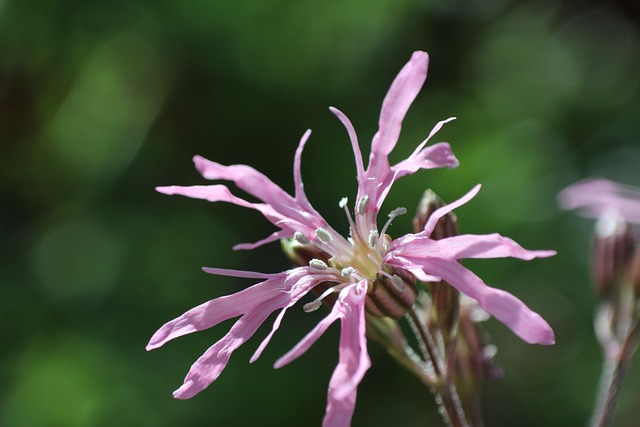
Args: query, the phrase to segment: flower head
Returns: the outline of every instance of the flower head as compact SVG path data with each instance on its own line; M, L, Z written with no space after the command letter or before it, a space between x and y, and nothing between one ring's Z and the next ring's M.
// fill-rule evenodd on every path
M234 351L251 337L272 312L280 310L269 333L259 346L251 360L258 358L279 326L286 311L321 283L323 291L311 302L304 305L305 311L317 310L324 298L337 296L329 314L291 350L274 364L277 369L303 354L334 321L340 319L341 329L338 364L329 383L325 426L348 426L354 410L357 386L370 365L365 334L365 309L369 298L379 287L407 297L403 304L412 304L407 277L412 275L423 281L445 280L475 300L527 342L549 344L553 342L553 332L544 320L511 294L487 286L483 281L457 262L461 258L513 257L527 259L550 256L553 251L527 251L508 239L498 235L477 236L463 235L433 241L431 234L438 219L477 194L479 185L461 199L434 212L422 231L393 240L386 232L395 217L407 212L403 207L391 211L385 224L379 230L377 216L392 185L397 179L422 169L457 166L458 162L447 143L426 146L432 136L450 119L440 122L408 158L392 166L387 158L397 143L404 116L427 78L428 54L416 51L393 82L383 102L378 130L373 139L368 165L365 169L355 130L346 116L336 108L330 108L347 129L355 156L358 191L351 211L345 198L340 201L350 227L350 237L346 238L334 230L312 206L305 195L301 173L301 156L311 131L304 134L296 151L293 163L295 194L290 195L258 171L246 165L224 166L197 156L193 159L197 169L205 179L229 181L261 201L255 204L233 195L225 185L158 187L158 191L165 194L176 194L215 202L222 201L257 210L279 230L255 243L237 245L235 249L249 249L281 239L289 239L324 256L309 260L308 264L279 273L269 274L211 268L203 269L212 274L258 279L262 281L238 293L214 299L192 309L161 327L151 339L147 349L157 348L170 340L189 333L209 328L227 319L239 317L227 335L210 347L193 365L182 386L173 395L178 398L189 398L204 389L219 376Z
M640 189L601 178L589 178L571 185L560 192L558 196L560 205L563 209L570 210L576 209L583 215L589 218L619 220L630 223L640 224Z

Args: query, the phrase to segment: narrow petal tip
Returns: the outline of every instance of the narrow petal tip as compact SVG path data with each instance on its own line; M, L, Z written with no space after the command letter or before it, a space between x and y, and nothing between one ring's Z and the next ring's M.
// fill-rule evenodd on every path
M547 345L551 345L555 344L555 336L551 327L541 316L531 311L528 316L526 314L522 317L528 317L526 325L516 325L505 322L505 324L513 330L521 339L530 344Z
M172 195L175 194L174 190L174 186L158 186L154 188L157 192L168 195Z
M547 329L540 335L540 339L536 342L533 342L533 344L548 345L554 345L556 341L555 340L555 336L553 331L550 326L547 325Z
M189 380L184 383L181 387L173 392L173 397L177 399L184 400L188 399L196 395L200 390L194 390L194 384L193 380Z
M534 254L535 258L544 258L553 256L557 255L557 251L553 250L535 250L537 251L532 251Z

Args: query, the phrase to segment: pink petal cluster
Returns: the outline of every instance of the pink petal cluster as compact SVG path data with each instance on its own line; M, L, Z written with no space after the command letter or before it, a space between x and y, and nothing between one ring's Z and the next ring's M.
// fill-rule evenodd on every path
M631 223L640 224L640 189L601 178L589 178L571 185L560 192L558 196L560 205L563 209L570 210L576 209L585 216L598 219L603 218L616 219Z
M301 174L301 156L311 131L304 134L296 151L293 165L295 194L290 195L258 171L246 165L224 166L197 156L193 159L197 169L205 179L232 181L242 190L258 199L261 203L252 203L236 196L224 185L158 187L158 191L165 194L176 194L215 202L222 201L257 210L279 230L257 243L237 245L236 249L249 249L284 238L291 238L303 245L311 245L332 257L328 263L315 259L305 266L274 274L207 268L203 270L212 274L260 279L259 283L235 294L216 298L190 310L161 327L152 337L147 349L154 349L177 337L212 327L225 320L240 317L226 335L212 346L193 364L182 386L173 393L176 398L189 398L201 391L219 376L234 351L251 337L272 312L280 310L267 337L260 344L251 361L257 359L279 326L286 311L320 283L335 284L313 302L305 305L306 312L314 310L325 296L332 293L339 295L329 314L292 349L274 364L277 369L302 355L338 318L341 325L338 364L330 380L324 426L349 426L354 410L358 385L370 365L365 334L365 302L369 288L378 275L386 275L392 280L401 278L386 272L395 269L409 271L422 281L444 280L472 298L528 343L549 344L554 342L553 331L544 320L513 295L488 286L478 277L458 263L458 259L512 257L526 260L554 255L554 251L529 251L507 238L497 235L464 235L438 240L429 238L439 218L470 200L479 190L479 185L459 200L436 211L421 232L392 240L386 233L390 220L407 211L401 208L392 211L388 223L378 231L377 215L390 188L397 179L423 169L458 166L458 162L447 143L426 146L431 137L450 119L440 122L408 158L392 166L387 158L396 145L406 112L422 87L427 75L428 54L416 51L393 82L383 102L378 131L373 138L368 165L365 169L355 130L346 116L336 108L330 108L347 129L355 156L358 191L351 215L345 198L340 202L350 226L350 238L345 238L335 231L310 204L305 194Z

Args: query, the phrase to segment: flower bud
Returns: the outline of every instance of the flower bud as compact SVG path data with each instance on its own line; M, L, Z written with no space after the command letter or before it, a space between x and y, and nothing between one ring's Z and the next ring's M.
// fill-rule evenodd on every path
M458 316L459 300L459 292L446 282L442 281L441 282L430 284L427 287L430 291L433 306L432 319L435 324L444 334L445 339L450 338L453 334ZM413 226L415 234L422 231L431 215L438 209L446 205L432 190L427 189L423 194L418 205L416 214L413 220ZM459 234L456 215L450 211L438 221L430 237L435 240L455 236Z
M419 202L415 216L413 220L413 229L416 234L423 230L430 216L438 209L446 205L431 189L427 189L423 194ZM450 212L439 220L430 237L435 240L458 235L459 234L456 215Z
M622 221L616 219L606 218L602 218L596 223L594 241L592 247L592 274L598 296L603 300L609 300L613 298L620 286L628 263L631 257L633 246L633 238L626 224Z
M418 294L417 288L415 284L415 279L410 273L399 270L392 270L389 272L382 272L378 273L367 294L365 305L365 309L371 314L375 316L382 317L386 316L397 320L403 316L412 306L416 299Z

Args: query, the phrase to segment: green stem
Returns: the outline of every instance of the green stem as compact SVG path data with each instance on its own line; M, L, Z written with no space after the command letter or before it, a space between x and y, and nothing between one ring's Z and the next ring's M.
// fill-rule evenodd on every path
M443 362L443 358L438 356L434 340L427 328L426 328L413 308L408 311L410 324L416 332L424 354L431 362L438 381L431 389L435 396L436 403L438 404L440 414L448 427L469 427L462 405L455 386L447 374L446 369Z
M593 414L591 421L591 427L607 427L611 425L616 406L624 380L630 364L633 355L638 345L638 335L640 330L637 320L628 332L624 340L613 356L607 355L606 351L600 383L598 395L598 402Z

